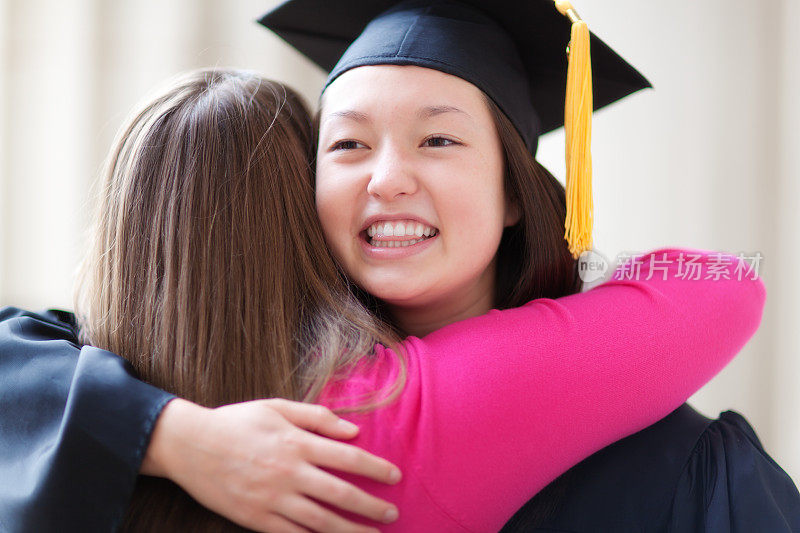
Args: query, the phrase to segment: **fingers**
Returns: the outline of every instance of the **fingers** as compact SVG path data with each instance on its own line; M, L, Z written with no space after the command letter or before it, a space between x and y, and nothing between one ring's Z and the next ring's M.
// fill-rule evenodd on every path
M358 426L339 417L325 406L292 401L283 399L270 399L265 401L273 408L278 411L288 420L298 427L334 438L353 438L358 432Z
M318 465L365 476L380 482L391 484L398 483L402 476L400 470L394 465L388 461L356 447L313 435L306 434L309 438L305 440L309 454L306 459ZM341 419L324 406L295 402L279 399L267 400L273 402L271 406L280 412L289 422L308 430L330 435L332 431L324 432L321 428L333 426L338 422L348 422Z
M315 436L310 434L307 441L306 454L307 460L317 465L368 477L377 481L389 484L394 484L400 481L402 476L400 470L390 462L355 446Z
M381 533L378 529L358 524L343 518L305 497L297 495L291 495L281 502L282 513L300 524L320 533Z
M394 522L398 516L397 507L391 503L371 495L359 488L337 477L312 466L308 466L297 474L297 479L304 493L318 500L325 502L354 513L359 514L376 521L386 523Z
M294 523L279 515L271 514L264 520L263 527L258 527L258 531L265 533L311 533L311 531Z

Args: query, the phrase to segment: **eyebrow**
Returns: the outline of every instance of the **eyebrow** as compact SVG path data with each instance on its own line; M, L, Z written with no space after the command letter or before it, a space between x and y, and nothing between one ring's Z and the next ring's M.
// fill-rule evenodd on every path
M355 121L360 123L369 122L370 120L368 116L364 113L359 112L354 110L346 110L342 111L338 111L330 113L330 118L337 117L344 118Z
M436 105L424 107L417 112L417 116L422 119L429 119L447 113L458 113L470 118L472 117L465 111L456 107L448 105ZM371 122L367 114L353 110L343 110L334 112L329 115L330 118L343 118L355 121L355 122L364 123Z
M461 109L450 105L439 105L435 106L428 106L419 110L417 114L419 118L429 119L445 113L459 113L471 118L469 114Z

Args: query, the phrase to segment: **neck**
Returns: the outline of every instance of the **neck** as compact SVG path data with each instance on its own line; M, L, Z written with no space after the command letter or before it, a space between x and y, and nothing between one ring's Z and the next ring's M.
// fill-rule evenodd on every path
M485 314L494 307L495 275L494 262L480 278L467 287L452 291L450 295L445 296L435 301L430 301L416 305L390 305L389 310L394 321L406 335L422 337L438 329L458 321Z

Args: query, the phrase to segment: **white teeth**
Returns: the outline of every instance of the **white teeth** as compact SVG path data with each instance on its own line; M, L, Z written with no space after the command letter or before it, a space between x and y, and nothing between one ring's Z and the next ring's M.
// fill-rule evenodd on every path
M395 236L401 237L406 236L415 236L419 237L426 236L432 236L436 231L435 229L413 220L404 220L406 221L384 222L379 222L371 225L367 228L366 232L369 237L382 236L386 237Z
M368 241L372 246L377 247L391 248L412 246L437 234L437 230L432 227L424 225L414 220L405 220L388 222L383 221L372 224L366 229L366 233L369 238ZM395 240L374 240L377 239L383 239L387 237L399 237ZM410 239L403 239L406 237L413 237Z

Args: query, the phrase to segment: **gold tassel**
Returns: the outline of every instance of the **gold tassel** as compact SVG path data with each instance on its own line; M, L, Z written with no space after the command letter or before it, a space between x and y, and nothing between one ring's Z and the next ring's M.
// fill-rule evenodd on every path
M566 181L566 193L567 209L565 225L565 237L573 257L577 259L582 252L591 248L592 243L593 206L591 177L592 173L591 150L591 123L593 107L592 80L590 50L590 34L587 24L581 20L569 1L555 0L556 7L561 14L567 16L572 21L571 36L568 51L569 58L565 107L566 155L567 176Z

